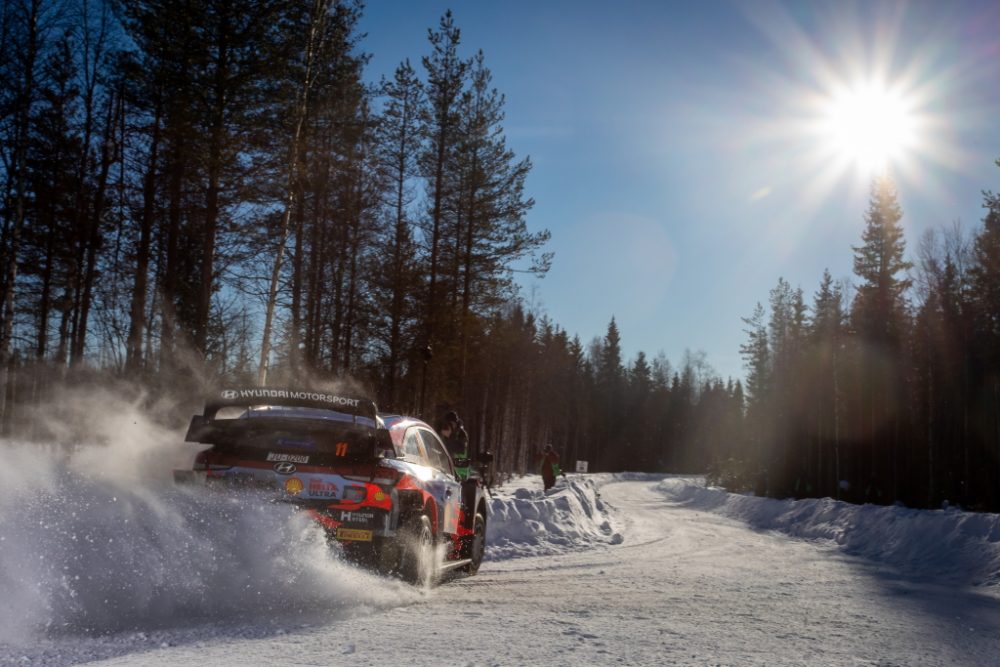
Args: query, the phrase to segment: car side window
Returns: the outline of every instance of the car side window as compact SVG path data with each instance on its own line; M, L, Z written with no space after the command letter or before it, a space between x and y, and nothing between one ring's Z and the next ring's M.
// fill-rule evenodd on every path
M409 461L421 465L428 465L421 449L421 441L419 429L413 428L408 431L404 437L402 444L402 450L404 457Z
M445 447L436 434L428 430L420 429L420 433L423 439L426 451L430 460L431 466L445 473L450 475L454 474L451 460L446 451Z

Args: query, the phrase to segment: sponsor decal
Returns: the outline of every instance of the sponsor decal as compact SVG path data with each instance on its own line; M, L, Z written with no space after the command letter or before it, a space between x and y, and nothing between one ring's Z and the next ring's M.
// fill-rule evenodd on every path
M309 495L313 497L334 498L338 497L338 488L336 484L316 478L309 479L308 490Z
M348 502L360 503L365 500L366 494L366 488L361 486L346 486L344 494L344 500Z
M303 464L307 464L309 460L309 455L300 455L270 452L267 455L266 460L270 462L287 462Z
M305 400L331 404L336 406L357 408L360 404L360 400L351 398L316 392L285 390L281 389L251 388L253 389L229 390L223 390L220 395L224 400L247 399L282 399Z
M281 438L276 441L276 445L279 447L285 447L299 449L316 449L316 442L312 440L306 440Z
M291 495L297 495L301 493L303 489L303 482L297 478L293 477L287 480L286 480L284 485L285 491Z
M337 528L336 533L336 538L340 540L357 541L372 541L373 531L368 530L364 530L341 528Z
M283 475L290 475L296 472L297 470L296 466L290 462L282 462L274 465L273 467L276 473Z
M340 520L342 522L367 523L373 521L375 517L374 513L369 512L347 511L341 511Z
M380 502L384 500L386 496L385 495L382 491L377 491L374 495L374 499L376 502Z

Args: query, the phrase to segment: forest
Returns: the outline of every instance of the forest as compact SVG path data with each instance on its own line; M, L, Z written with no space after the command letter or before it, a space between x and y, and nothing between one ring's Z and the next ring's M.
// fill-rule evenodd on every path
M494 452L499 472L531 471L540 446L552 442L569 470L581 459L594 471L624 470L702 473L733 491L938 508L945 503L1000 512L1000 195L984 192L984 223L976 229L945 228L920 239L909 260L895 187L888 176L875 181L854 256L854 279L837 281L826 271L812 299L783 279L745 320L745 381L719 378L702 353L690 352L674 366L663 354L625 359L614 314L604 334L585 342L526 305L518 290L522 276L544 276L553 261L548 231L530 229L529 158L513 152L503 132L505 97L494 85L485 53L466 47L451 11L427 30L426 50L389 72L371 73L359 24L364 8L360 0L6 0L0 13L0 427L6 435L31 432L31 409L62 387L106 383L154 396L173 395L185 419L210 387L259 384L337 388L372 395L384 411L417 414L432 422L453 408L464 418L474 450Z

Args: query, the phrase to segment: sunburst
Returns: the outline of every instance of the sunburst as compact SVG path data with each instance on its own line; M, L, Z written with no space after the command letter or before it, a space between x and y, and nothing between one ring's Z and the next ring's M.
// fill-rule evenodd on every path
M825 152L837 155L841 161L853 164L865 174L882 172L910 158L920 145L919 119L916 102L898 89L879 82L868 81L839 87L830 96L820 124L824 139L828 144Z

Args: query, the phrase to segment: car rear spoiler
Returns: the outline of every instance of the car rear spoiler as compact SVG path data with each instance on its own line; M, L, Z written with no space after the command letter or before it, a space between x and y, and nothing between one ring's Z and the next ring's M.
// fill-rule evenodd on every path
M267 387L220 390L217 396L207 399L202 415L193 416L185 438L186 442L208 442L217 430L215 419L219 410L225 407L238 406L250 407L256 405L315 408L332 411L353 416L356 423L358 417L364 417L378 423L378 414L376 405L372 400L358 397L333 394L318 391Z

